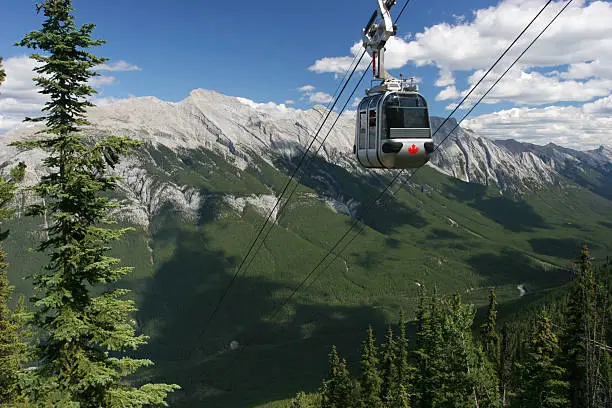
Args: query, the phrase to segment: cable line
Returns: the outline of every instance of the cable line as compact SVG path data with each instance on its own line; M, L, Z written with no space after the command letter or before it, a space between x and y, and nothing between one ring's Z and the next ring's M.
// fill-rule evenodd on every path
M296 168L295 168L288 181L285 185L274 206L270 211L264 222L239 265L230 282L217 302L205 325L204 329L202 333L205 333L210 324L210 323L218 311L223 301L236 280L246 260L249 256L255 244L261 235L266 226L270 220L274 211L279 204L289 185L293 180L297 172L303 163L310 149L317 138L320 132L340 97L349 83L353 75L357 69L366 52L365 48L358 62L353 68L349 77L331 107L330 109L328 104L328 112L312 140L303 154ZM406 0L406 1L395 21L396 24L411 0ZM318 152L333 128L338 119L336 119L317 151ZM252 258L249 266L266 239L264 238ZM295 190L295 187L283 207L284 208ZM364 73L370 68L371 61ZM354 93L356 91L352 91L351 98ZM342 112L345 111L343 107ZM350 98L349 96L347 103ZM361 81L360 80L357 87Z

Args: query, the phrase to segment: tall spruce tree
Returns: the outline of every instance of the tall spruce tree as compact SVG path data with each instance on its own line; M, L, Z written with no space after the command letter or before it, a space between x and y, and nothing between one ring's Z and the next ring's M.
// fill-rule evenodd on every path
M113 136L97 141L86 139L81 133L81 126L89 124L85 118L86 108L94 105L85 98L96 92L86 82L97 74L91 69L106 60L85 52L104 42L92 39L93 23L76 27L71 0L47 0L37 5L37 13L43 12L45 18L41 30L29 32L17 45L42 50L46 55L34 54L30 57L42 64L34 70L41 75L34 80L50 100L43 109L47 116L29 120L46 121L45 135L36 140L15 144L22 149L40 148L49 154L42 163L50 170L34 188L47 205L34 205L29 208L27 215L40 216L46 211L52 222L46 230L48 237L36 249L49 255L50 259L43 272L34 274L33 281L36 289L34 322L45 336L39 348L39 368L36 372L37 384L32 391L32 398L39 403L59 407L137 407L166 405L167 394L180 387L166 384L146 384L136 388L129 385L124 377L136 372L141 367L153 364L150 360L118 357L118 353L136 349L148 341L145 335L136 336L129 314L136 310L133 301L125 299L126 289L105 289L100 296L92 296L91 289L96 286L107 288L133 269L129 267L118 267L119 260L107 255L110 242L119 240L128 229L105 227L115 222L109 213L114 206L104 194L116 187L117 178L109 174L109 167L117 164L121 156L138 144L127 138Z
M410 396L413 391L413 387L414 367L410 366L409 357L408 341L406 333L405 315L401 310L399 314L398 331L398 336L396 344L395 366L397 371L396 380L398 385L403 385L406 393Z
M414 352L416 369L414 379L415 389L413 405L422 408L435 407L435 401L439 399L439 395L442 389L444 364L442 352L444 342L442 328L444 318L439 299L435 291L431 298L426 298L425 291L420 291L416 316L416 323L417 329Z
M321 402L321 408L354 408L358 401L358 396L353 381L347 368L345 360L341 360L339 355L335 346L332 346L329 356L329 371L320 388Z
M499 377L500 369L500 337L497 331L497 304L495 290L496 289L492 288L489 295L489 302L487 314L487 321L481 327L481 333L483 348L489 360L493 365Z
M447 302L444 312L443 331L443 345L442 354L443 358L442 383L441 389L435 397L433 407L465 407L478 405L480 407L498 407L500 402L497 387L497 378L483 351L473 342L472 329L474 314L474 309L472 305L464 304L458 294Z
M19 373L27 360L29 348L26 343L23 320L17 318L19 313L11 311L8 305L10 296L13 288L9 284L7 272L6 254L0 246L0 406L11 406L23 401L19 387ZM25 172L25 164L21 163L12 169L7 180L0 175L0 244L8 236L8 231L2 231L2 223L14 213L13 209L7 207L8 203L13 199L18 182L22 180ZM22 297L20 303L24 302Z
M565 408L569 406L567 395L569 385L565 378L565 370L556 363L559 351L558 339L552 328L551 321L546 315L538 319L534 337L529 343L527 359L522 366L522 376L521 387L517 400L518 406L525 408Z
M511 397L513 388L513 381L516 377L515 370L515 363L518 359L519 342L517 334L516 325L506 322L502 327L501 331L500 354L500 366L499 370L500 386L500 390L502 402L502 406L506 406Z
M396 362L397 346L393 335L393 331L391 327L389 327L386 334L385 342L381 347L380 367L381 387L381 392L380 396L382 401L387 405L392 399L393 392L397 392L398 388Z
M382 407L382 402L380 397L382 381L379 371L379 363L378 352L372 327L369 326L366 339L362 342L361 365L361 370L362 374L361 381L361 404L363 408L378 408Z
M410 401L408 392L406 388L403 384L399 384L395 390L393 390L392 395L391 401L385 407L392 408L411 408Z
M599 345L606 342L607 298L608 289L601 283L595 275L588 246L583 245L578 263L578 268L574 285L569 295L566 328L562 341L563 366L567 370L569 382L569 396L572 408L593 408L601 406L608 393L609 385L606 377L602 376L602 372L607 370L607 358L603 355L607 352Z

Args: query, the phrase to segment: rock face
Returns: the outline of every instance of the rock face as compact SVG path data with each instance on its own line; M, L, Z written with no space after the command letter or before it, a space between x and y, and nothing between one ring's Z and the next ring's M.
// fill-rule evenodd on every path
M205 149L220 155L239 173L250 167L257 169L256 161L261 160L273 166L278 157L301 157L328 112L323 106L316 106L306 111L257 103L241 98L228 96L212 91L198 89L191 92L188 98L176 103L165 102L153 97L132 98L89 110L89 119L93 124L84 131L91 136L112 134L129 136L145 141L152 148L164 147L176 153L197 149ZM447 175L469 182L498 186L502 194L506 192L519 193L559 182L562 170L570 163L588 166L608 172L612 166L612 150L603 146L593 151L581 152L550 144L545 146L520 143L513 140L492 141L479 136L472 131L458 127L449 135L457 123L452 119L445 123L433 137L437 145L446 139L428 165ZM146 170L145 160L133 157L125 161L116 171L125 178L121 186L126 195L125 207L131 220L145 226L164 203L171 202L188 217L195 217L201 201L210 198L188 185L178 185L170 181L161 181ZM356 166L352 153L355 114L350 111L339 118L333 111L311 148L311 152L317 151L322 160L352 172L365 173L366 171ZM25 185L32 185L46 172L41 163L43 152L19 152L8 144L13 141L32 138L41 125L26 125L0 136L0 174L19 161L25 161L28 168ZM271 191L267 194L245 197L227 196L222 199L238 212L247 202L266 212L273 207L277 191ZM329 191L325 200L338 211L351 213L356 204L349 198L330 197ZM432 117L432 125L435 130L442 122L441 118ZM337 123L328 135L328 129L337 118Z

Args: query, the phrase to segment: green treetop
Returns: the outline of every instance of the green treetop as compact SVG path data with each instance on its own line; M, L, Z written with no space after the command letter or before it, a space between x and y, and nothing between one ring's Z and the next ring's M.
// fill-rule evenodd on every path
M362 374L361 381L361 397L362 407L367 408L378 408L382 406L382 402L380 397L382 381L380 377L378 365L379 363L378 352L372 328L368 328L367 336L362 345L361 362L361 370Z
M522 367L522 385L518 399L519 406L526 408L565 408L569 406L567 395L569 384L564 380L565 370L556 364L557 355L559 351L558 339L552 329L552 323L546 315L538 320L535 333L529 344L527 359Z

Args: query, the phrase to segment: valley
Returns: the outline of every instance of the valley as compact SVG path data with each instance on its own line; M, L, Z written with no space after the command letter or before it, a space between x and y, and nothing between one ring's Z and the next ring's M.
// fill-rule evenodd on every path
M273 227L255 258L249 258L205 333L208 318L296 166L322 116L316 110L275 112L211 91L196 90L183 102L170 103L150 98L137 98L93 109L87 136L129 135L146 143L116 169L124 179L115 197L121 205L116 214L122 225L136 227L113 251L125 265L136 267L119 286L131 288L139 310L134 317L140 330L151 338L136 354L153 360L157 365L140 371L135 381L177 382L183 388L169 396L170 404L183 407L251 407L291 397L299 390L315 391L326 368L326 356L332 343L338 346L353 367L360 361L356 351L368 323L380 333L397 321L399 308L413 321L418 285L443 294L460 293L465 301L485 308L490 286L497 289L501 320L572 279L570 270L583 242L588 244L595 259L612 254L612 200L609 182L612 172L609 150L579 152L554 146L540 147L485 139L459 127L430 162L405 183L397 183L378 205L364 211L394 175L394 171L366 171L356 167L352 158L353 118L348 114L339 121L320 153L303 164L296 176L296 194L272 213ZM10 263L9 278L19 293L31 293L29 282L21 278L41 266L43 258L26 250L36 245L37 232L43 220L23 216L24 205L37 200L23 189L14 203L19 213L5 225L12 233L4 245ZM0 172L23 160L28 165L27 183L31 184L44 173L38 156L1 146ZM274 319L270 317L357 218L364 227L353 230ZM5 135L3 142L32 136L32 128L22 128ZM434 138L439 142L455 124L450 120ZM443 120L431 118L436 128ZM358 236L344 248L356 232Z

